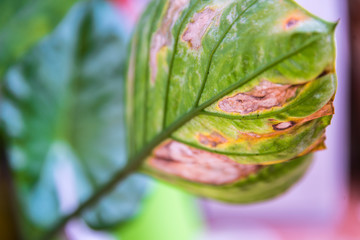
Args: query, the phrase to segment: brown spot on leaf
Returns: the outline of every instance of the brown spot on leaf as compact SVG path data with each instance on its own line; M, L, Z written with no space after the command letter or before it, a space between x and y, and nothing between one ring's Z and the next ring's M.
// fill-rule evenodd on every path
M196 13L191 21L188 25L183 35L182 36L182 40L188 42L189 46L193 49L198 49L200 48L202 39L208 28L212 22L213 19L217 16L218 16L219 11L216 10L209 7L201 11Z
M285 85L275 84L269 81L263 80L260 84L248 92L243 93L239 93L234 96L225 98L218 103L218 107L224 112L246 114L261 110L270 109L274 107L281 106L287 102L287 101L295 96L296 92L300 85Z
M291 121L289 122L283 122L273 125L273 129L277 131L285 130L290 128L295 125L295 122Z
M286 18L283 22L283 29L285 30L289 30L295 27L302 21L306 19L306 15L305 15L301 12L300 11L296 11Z
M307 117L299 119L291 119L291 121L281 122L276 121L278 120L273 119L269 119L269 122L275 131L270 133L264 134L260 134L249 132L240 132L238 139L245 139L249 141L253 141L258 139L271 138L275 136L276 135L280 135L285 133L290 134L292 134L292 131L296 131L296 127L300 127L310 121L322 117L332 115L334 114L334 111L333 100L331 100L319 110L313 114Z
M257 134L252 132L248 132L246 133L240 132L240 136L239 135L238 139L244 139L245 136L245 139L249 139L260 138L264 135ZM241 135L243 137L240 137Z
M210 147L215 147L219 145L227 142L226 138L220 134L216 132L213 132L209 135L207 135L199 134L198 138L200 143L204 145L206 145Z
M159 146L154 152L153 157L151 157L148 163L153 167L159 170L191 181L216 185L221 185L231 183L248 176L258 171L263 167L260 165L246 165L237 163L234 161L223 155L217 154L194 148L178 142L170 140Z
M299 21L300 20L295 18L291 18L287 20L286 24L286 28L288 29L296 25Z
M189 0L170 0L169 3L168 8L163 19L162 20L161 25L157 32L153 35L150 50L150 64L151 70L150 68L151 74L150 79L152 84L154 85L157 74L158 69L157 62L157 56L159 52L163 47L168 46L172 43L172 35L171 28L175 22L178 18L183 9L189 4Z

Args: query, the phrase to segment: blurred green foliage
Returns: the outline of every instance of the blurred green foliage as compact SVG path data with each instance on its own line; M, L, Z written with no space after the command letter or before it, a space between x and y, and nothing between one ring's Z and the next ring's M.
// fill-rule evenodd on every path
M27 52L27 50L36 44L41 38L52 30L60 21L68 11L70 7L74 4L75 0L63 0L59 1L49 0L1 0L0 3L0 78L2 77L8 67Z
M1 104L1 116L9 141L9 154L11 166L14 174L17 193L20 199L22 225L28 238L35 239L45 230L50 228L62 217L90 196L116 172L125 166L127 159L125 136L123 96L123 77L126 66L127 43L129 34L123 27L124 20L105 1L87 1L75 5L57 29L42 41L19 62L11 67L6 73ZM128 178L95 206L83 214L83 219L93 228L102 229L116 226L136 213L145 190L146 180L142 175L135 175Z

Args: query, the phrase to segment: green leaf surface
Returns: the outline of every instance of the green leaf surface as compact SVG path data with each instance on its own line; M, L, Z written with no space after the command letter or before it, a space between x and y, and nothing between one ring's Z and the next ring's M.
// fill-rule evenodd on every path
M337 24L327 22L309 13L291 0L231 0L221 1L183 0L179 1L153 0L140 20L132 41L127 78L127 98L128 148L133 158L148 157L143 170L156 177L167 180L198 194L232 202L248 202L266 199L265 195L253 194L248 198L235 193L234 198L221 197L226 194L226 186L257 175L264 165L275 164L288 161L307 162L302 156L314 151L324 149L325 128L330 124L334 109L332 104L336 90L334 30ZM279 181L293 184L306 169L303 164L289 165L296 174L284 174ZM220 191L202 191L204 183ZM277 189L286 189L291 185L285 184ZM185 181L189 184L179 184L179 178Z
M125 116L123 103L124 93L124 73L126 69L126 60L128 33L123 24L124 20L105 1L90 1L80 3L74 6L56 31L42 41L19 63L11 67L6 75L3 88L4 92L1 105L1 118L8 136L10 159L15 179L17 192L27 229L26 233L29 239L35 239L41 231L53 226L56 221L86 200L116 172L121 170L127 163ZM132 175L89 210L84 212L83 217L90 226L96 228L112 227L134 215L144 194L146 178L140 175Z
M60 1L46 0L2 0L0 3L1 14L0 19L0 78L2 78L7 68L21 57L45 35L49 33L61 20L76 0L64 0Z

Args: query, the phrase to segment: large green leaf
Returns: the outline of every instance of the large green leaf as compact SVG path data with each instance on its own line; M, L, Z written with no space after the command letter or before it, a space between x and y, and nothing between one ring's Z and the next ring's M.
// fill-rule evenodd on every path
M300 7L293 0L233 0L221 1L183 0L179 1L157 0L151 2L140 21L132 42L127 81L127 122L130 129L128 137L128 150L134 158L147 157L143 170L156 177L172 182L198 194L226 201L245 202L263 200L277 194L279 189L285 190L305 172L308 161L304 155L324 148L325 129L330 123L334 111L332 103L336 89L334 31L336 24L319 19ZM277 174L279 185L271 194L259 194L264 190L256 187L250 197L235 193L231 196L229 189L240 189L238 182L251 177L257 179L266 166L295 159L298 164L279 164L285 174Z
M123 24L124 20L103 1L87 1L75 6L56 31L39 44L17 64L7 72L3 88L4 94L1 105L1 115L9 140L10 159L15 178L17 191L19 196L24 217L27 221L29 239L35 239L38 233L49 227L79 204L87 199L116 172L122 169L127 161L124 120L123 92L124 76L126 60L128 34ZM83 217L90 226L96 228L111 227L132 216L137 210L145 189L145 177L135 174L127 179L96 205L84 213Z
M46 0L1 0L0 5L1 12L0 19L0 78L2 77L6 69L20 57L24 55L28 49L36 44L42 37L53 29L60 21L75 1L76 0L64 0L60 1Z

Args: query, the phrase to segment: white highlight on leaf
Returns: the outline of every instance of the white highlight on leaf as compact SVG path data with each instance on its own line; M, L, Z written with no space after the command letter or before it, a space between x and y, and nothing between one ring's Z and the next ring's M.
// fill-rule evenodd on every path
M6 125L6 129L8 134L13 137L16 137L22 134L24 127L22 116L19 110L14 106L12 102L3 100L1 100L0 105L0 118L4 121Z
M7 79L5 83L10 91L19 98L22 99L27 98L30 94L30 89L22 73L20 67L12 67L8 72L6 76L6 80Z
M230 12L227 16L226 19L230 22L228 23L233 23L236 17L236 8L234 8L236 7L232 8Z
M54 179L57 193L59 200L60 205L60 209L62 213L67 214L71 212L79 205L79 201L77 192L76 187L76 175L72 165L69 160L72 158L74 159L70 154L65 147L60 144L55 144L54 149L56 153L59 157L56 162L56 165L54 169Z
M16 170L16 171L20 171L24 169L26 167L27 159L22 149L17 146L13 146L10 150L10 156L11 156L9 160L12 168Z
M56 191L58 196L60 207L60 211L65 214L68 214L74 210L80 203L79 198L79 190L77 189L76 174L74 167L72 164L71 160L75 160L76 158L71 152L69 148L64 144L60 143L55 143L52 149L56 154L54 155L59 157L55 161L53 173ZM89 228L83 221L78 219L73 220L68 222L65 228L66 234L73 240L115 240L115 238L108 234L104 232L99 231L95 231Z

